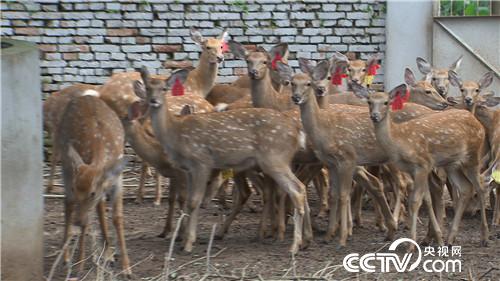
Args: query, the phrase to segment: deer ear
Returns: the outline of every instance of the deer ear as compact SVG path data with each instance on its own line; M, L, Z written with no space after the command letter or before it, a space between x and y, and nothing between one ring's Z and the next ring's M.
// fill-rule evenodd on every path
M483 89L489 86L493 81L493 73L494 72L490 71L486 73L485 73L481 79L479 80L478 84L480 89Z
M416 84L416 79L413 73L410 68L405 68L404 78L406 83L411 86L415 86Z
M339 52L335 52L332 57L332 64L335 64L339 62L348 63L349 61L348 57L343 54L342 54Z
M279 61L276 64L279 76L284 83L289 83L292 79L293 74L293 70L290 66Z
M454 71L453 70L449 70L448 73L448 78L451 84L454 86L459 88L462 87L462 83L463 83L461 79L458 74Z
M195 109L194 106L187 104L185 104L181 110L180 112L180 116L184 116L193 114L195 113Z
M150 75L148 69L144 66L143 66L137 71L141 74L141 78L144 84L147 86L150 80Z
M83 167L87 166L84 162L79 154L73 146L72 144L69 144L68 149L68 154L69 160L70 160L75 171L76 172L77 172Z
M237 59L243 59L248 55L248 51L246 49L242 44L238 42L233 40L229 40L228 43L229 48L230 50Z
M369 95L369 90L365 87L359 84L354 82L351 86L354 94L359 98L366 101Z
M128 109L128 119L130 120L134 120L139 118L144 115L148 108L147 104L146 104L142 101L136 101L130 105Z
M223 32L219 35L218 39L226 42L229 41L229 34L227 30L227 28L224 28Z
M323 60L317 64L314 68L312 73L311 76L314 81L320 81L326 79L329 73L329 71L330 65L328 60Z
M420 57L417 57L416 60L417 65L420 72L425 75L430 74L432 70L432 66L424 59Z
M143 82L139 80L135 80L133 83L134 92L139 98L144 99L146 98L146 90L145 86Z
M273 60L277 54L282 58L282 59L286 57L286 61L288 57L288 44L286 43L281 43L272 47L270 51L271 56L271 60Z
M481 95L481 100L480 104L489 107L493 107L498 105L499 103L500 105L500 97L495 97L495 92L493 91L488 91L482 94Z
M381 56L381 54L379 53L377 53L373 55L368 59L366 64L367 66L368 67L373 66L371 65L377 64Z
M311 75L313 71L314 67L311 61L305 58L298 58L299 66L302 72L306 74Z
M449 69L455 71L456 73L460 67L463 57L462 54L449 68Z
M392 89L389 93L389 96L390 100L393 100L399 92L399 96L400 94L401 98L405 98L404 95L408 94L406 93L407 85L403 83L404 84L401 84Z
M166 81L166 85L167 89L170 89L172 87L176 80L179 80L181 84L184 84L189 74L190 70L184 69L179 69L171 74L171 75Z
M205 40L203 36L200 31L193 27L191 27L190 30L190 35L192 40L197 44L201 45L203 44Z

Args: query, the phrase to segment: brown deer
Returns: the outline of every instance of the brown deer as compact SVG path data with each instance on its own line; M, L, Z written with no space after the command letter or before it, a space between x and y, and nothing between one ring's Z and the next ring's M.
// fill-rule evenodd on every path
M463 104L469 111L473 112L476 117L481 123L485 129L489 147L486 157L487 165L483 172L484 177L490 177L493 170L500 167L500 110L491 108L500 103L500 97L495 97L493 92L484 91L493 81L493 72L486 72L479 81L463 81L456 72L450 70L449 74L450 84L460 89L461 95L461 100L458 104ZM492 189L496 188L496 200L492 205L494 212L492 223L495 227L500 225L500 198L499 194L500 190L497 182L493 181L489 184ZM455 98L449 97L450 101L456 103Z
M191 252L196 238L196 229L199 209L206 187L210 175L214 169L227 169L231 168L237 172L244 171L256 166L276 181L280 187L288 193L292 200L296 210L294 238L290 251L295 254L301 246L305 246L313 236L306 226L303 240L302 233L304 218L309 216L309 210L305 195L305 187L293 174L289 166L293 157L300 146L299 139L299 129L296 124L278 112L268 109L248 109L217 113L198 114L176 117L168 109L163 92L165 82L150 78L147 70L143 68L141 72L146 87L153 126L156 135L166 152L171 162L188 173L189 202L187 208L188 215L184 245L184 251ZM188 74L187 70L182 70L172 75L167 82L166 86L171 86L177 78L182 82ZM272 136L280 136L279 141Z
M79 240L79 270L83 270L85 254L85 239L88 223L88 216L91 208L96 207L107 254L111 244L106 223L105 206L106 195L110 196L113 208L113 223L116 229L123 270L126 275L130 275L131 271L124 236L121 172L125 164L123 156L124 146L124 133L120 121L116 115L102 100L95 96L86 94L88 90L82 96L71 99L66 107L57 131L56 142L61 152L63 175L65 190L65 221L64 244L70 237L71 223L79 224L81 232ZM70 257L68 247L64 253L64 261L69 262Z
M449 90L449 71L452 70L456 72L460 67L462 60L462 56L460 56L450 67L446 68L438 68L434 67L428 62L424 59L420 57L416 57L416 62L419 70L422 74L426 75L426 79L433 84L434 88L436 88L440 95L446 98L448 94Z
M359 85L354 85L354 90L357 95L367 100L370 110L370 119L372 120L377 141L382 149L393 163L412 177L414 185L409 197L409 209L411 221L411 238L416 241L416 232L418 212L423 198L425 200L433 232L437 242L442 245L441 230L434 213L431 203L428 184L428 178L433 168L440 167L444 168L453 187L459 190L460 195L453 223L447 239L448 243L453 244L465 206L473 194L473 187L479 195L481 206L481 244L485 245L488 238L488 228L484 204L484 192L479 174L479 165L480 155L485 136L483 127L469 112L462 110L450 110L425 116L399 124L392 122L390 105L407 94L405 84L396 87L388 93L380 92L374 93ZM413 245L410 249L414 249Z
M320 109L316 99L311 76L304 74L295 74L292 78L293 70L287 65L278 62L278 70L283 81L291 81L292 91L292 100L299 105L302 123L308 138L311 142L316 156L328 167L331 200L329 224L326 239L330 240L336 232L337 225L336 220L338 211L340 214L340 245L345 247L348 233L350 197L353 175L358 165L382 164L388 159L377 148L374 134L367 130L371 125L367 117L367 111L357 113L351 112L345 113L338 111ZM381 185L377 185L371 190L381 207L388 227L387 238L392 239L396 229L396 224L383 193ZM318 80L322 80L328 75L329 65L322 63L322 67L316 68L313 76Z
M56 166L60 159L58 148L55 144L57 129L62 117L65 108L69 101L75 97L81 96L86 90L91 90L87 93L92 93L97 87L93 85L79 84L75 84L52 94L43 102L43 119L44 129L46 130L50 137L52 145L52 153L50 158L51 166L46 190L49 194L53 189L53 182Z

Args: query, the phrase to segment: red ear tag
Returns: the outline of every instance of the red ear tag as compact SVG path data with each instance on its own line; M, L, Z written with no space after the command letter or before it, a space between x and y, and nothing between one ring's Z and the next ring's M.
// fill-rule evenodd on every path
M271 65L273 70L277 70L277 62L280 61L281 63L282 59L281 55L277 52L276 52Z
M394 99L392 103L392 110L395 111L403 109L405 103L408 102L408 101L410 97L410 93L408 89L406 89L406 92L404 96L402 97L400 92L399 91L396 93L396 97Z
M180 96L184 95L184 87L180 80L177 78L175 81L171 91L172 92L172 96Z
M377 74L377 70L381 67L380 66L379 64L374 64L372 65L368 68L367 75L375 75Z
M229 47L226 41L224 41L226 40L222 41L222 47L221 45L222 51L224 53L229 51Z
M347 74L343 73L342 72L342 67L336 67L334 74L334 75L331 76L331 83L334 85L342 85L342 79L347 77Z

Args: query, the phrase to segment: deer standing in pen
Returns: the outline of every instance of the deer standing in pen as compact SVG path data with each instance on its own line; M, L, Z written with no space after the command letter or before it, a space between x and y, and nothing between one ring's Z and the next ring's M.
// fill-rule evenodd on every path
M434 87L439 93L441 95L446 98L448 94L449 90L449 71L452 70L456 72L460 67L462 60L462 56L460 56L450 67L446 68L438 68L434 67L428 62L424 59L420 57L417 57L416 62L419 70L422 74L426 75L426 80L432 83Z
M210 173L215 169L226 169L231 168L238 172L247 170L256 166L278 183L279 187L286 191L291 198L296 210L294 238L290 251L295 254L301 246L305 246L312 237L309 227L305 226L304 239L302 235L304 217L309 216L309 209L305 196L305 187L293 174L290 168L291 160L300 146L299 141L299 128L291 121L278 112L267 109L249 109L218 113L211 113L200 115L191 115L176 117L169 111L163 93L165 82L150 78L147 70L143 68L141 72L146 88L154 131L172 163L187 172L188 176L189 203L187 207L188 217L185 232L184 250L191 253L196 237L196 231L199 209ZM172 85L176 80L183 81L187 75L187 71L179 71L171 76L167 82L167 86ZM272 136L280 136L279 141Z
M81 231L79 241L79 272L83 270L85 255L85 238L88 225L89 213L92 208L96 207L105 246L106 259L108 258L111 241L108 233L105 210L106 195L110 196L113 209L113 223L116 229L123 270L126 275L130 275L131 271L125 242L123 220L122 185L121 172L125 165L123 156L124 146L124 132L119 120L115 113L98 97L99 93L93 90L86 90L81 96L70 100L61 119L56 136L56 142L61 152L65 193L65 222L64 245L70 237L71 223L79 225ZM70 261L69 247L63 251L66 263Z
M354 84L354 90L357 95L367 100L370 110L370 119L372 120L377 141L392 163L396 164L400 169L410 174L413 180L414 185L409 197L409 208L411 227L411 238L416 241L416 232L418 212L424 198L434 235L439 245L443 243L440 227L436 219L432 206L428 186L428 177L433 168L440 167L445 169L453 187L459 190L459 196L455 215L451 229L448 235L447 242L453 244L456 236L463 212L467 203L472 196L474 188L480 198L481 210L481 244L485 245L488 238L488 228L484 204L484 194L479 173L479 161L485 136L483 128L473 115L463 110L450 110L440 113L433 114L398 124L392 122L390 105L407 94L405 84L396 87L388 93L379 92L371 93L364 87ZM415 246L410 246L411 251Z
M336 220L338 211L340 214L340 246L345 246L348 234L350 194L353 176L358 165L379 164L386 162L386 158L377 148L375 144L375 136L366 129L371 125L366 115L366 111L358 113L351 112L345 113L338 111L320 109L316 99L312 81L313 79L306 74L294 74L290 66L278 62L277 67L283 81L290 81L292 86L292 100L299 105L302 123L308 137L311 141L315 154L328 168L330 187L330 195L333 203L330 207L330 217L326 239L330 240L336 232L337 225ZM388 227L387 238L392 240L397 226L379 184L371 190L381 206ZM322 80L328 75L329 67L327 63L316 69L312 76L316 80Z
M461 93L461 104L475 115L484 127L489 146L489 150L486 155L486 167L483 172L484 178L490 178L492 172L496 169L500 169L500 110L492 108L500 103L500 97L494 97L494 93L485 91L485 90L493 81L493 72L486 72L479 81L463 81L456 72L450 70L449 75L450 82L453 86L458 87ZM500 188L499 183L494 180L489 185L496 194L490 193L490 200L494 213L491 225L495 227L500 225ZM453 102L456 102L454 98L449 97L448 99ZM496 200L492 199L496 196Z

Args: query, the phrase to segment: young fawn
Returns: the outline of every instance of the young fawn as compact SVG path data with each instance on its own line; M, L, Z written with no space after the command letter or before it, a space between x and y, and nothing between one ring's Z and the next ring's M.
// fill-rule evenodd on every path
M409 209L411 221L411 238L416 240L416 232L418 212L423 199L425 199L430 221L436 240L439 244L443 243L440 227L434 213L428 188L428 178L433 168L441 167L445 169L451 183L460 193L452 226L447 239L448 243L453 244L465 206L473 194L473 187L479 195L481 206L481 244L485 245L488 238L488 228L484 204L484 193L479 174L479 166L480 156L485 136L484 129L472 114L463 110L450 110L425 116L407 122L396 124L391 119L391 105L397 99L405 99L407 85L403 84L396 87L388 93L382 92L371 92L367 89L359 85L354 85L354 91L359 97L367 100L370 111L370 119L372 120L377 141L387 157L403 171L409 173L412 178L414 185L409 197Z
M196 230L199 210L209 177L214 169L232 169L238 172L244 171L254 167L259 167L263 172L271 177L291 198L296 210L294 240L290 252L295 253L311 239L313 233L305 232L304 241L302 235L304 216L309 216L309 210L305 197L305 187L294 175L290 169L291 160L300 147L299 138L299 129L296 124L278 112L268 109L248 109L217 113L210 113L197 115L175 116L168 110L168 102L163 93L164 87L170 87L176 80L183 82L188 74L185 70L177 72L171 76L167 82L151 79L147 70L143 67L141 74L146 87L154 132L167 153L170 161L180 168L186 171L188 175L189 202L187 208L188 215L184 245L184 251L191 252L196 238ZM273 136L280 136L279 141Z
M449 90L449 77L448 72L451 70L456 72L460 67L462 60L462 56L460 56L450 67L446 68L438 68L434 67L428 62L424 59L420 57L416 57L416 62L419 70L422 74L426 75L426 80L431 83L434 88L439 92L439 94L446 98L448 94Z
M64 244L70 237L71 223L79 224L81 232L79 240L79 270L83 270L85 254L85 238L87 230L89 211L96 206L107 256L111 243L106 222L105 205L106 195L110 196L113 208L113 223L116 230L124 273L129 276L131 272L124 234L121 172L125 165L123 154L124 148L124 132L120 121L114 112L98 97L89 95L84 95L70 100L62 117L56 136L56 142L61 151L63 175L65 191L65 221ZM69 249L65 248L64 257L65 262L70 262Z

